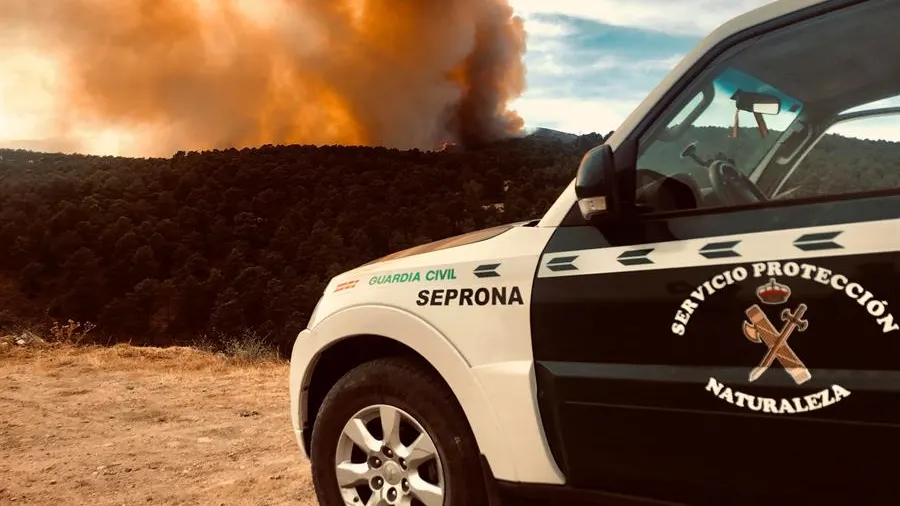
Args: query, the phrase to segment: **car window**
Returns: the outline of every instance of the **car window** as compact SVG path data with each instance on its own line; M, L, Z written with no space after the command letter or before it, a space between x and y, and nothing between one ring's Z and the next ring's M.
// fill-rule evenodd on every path
M713 94L711 103L703 109L694 121L685 125L685 118L700 103L699 94L686 105L667 126L666 133L679 128L685 129L674 140L660 139L655 142L648 142L638 161L638 169L650 170L668 176L687 172L704 179L705 165L698 163L697 158L705 162L711 155L722 155L734 160L740 171L748 175L775 143L780 135L793 121L802 109L802 104L796 99L776 90L770 85L735 68L727 68L713 80ZM736 111L735 102L731 97L739 90L744 91L766 90L779 96L783 103L781 113L763 117L767 131L766 136L758 133L753 112ZM695 157L682 155L685 148L693 144ZM739 128L735 132L735 122Z
M860 111L867 103L882 107L900 95L900 47L895 42L895 29L887 20L900 16L898 2L879 1L837 11L759 37L726 53L701 74L638 141L636 201L644 213L746 205L778 200L849 195L874 190L900 188L900 167L893 161L893 141L900 141L899 115L836 123L846 111ZM852 132L879 132L883 140L846 134ZM823 52L822 40L842 40Z
M816 197L900 188L900 110L893 114L869 116L837 123L831 127L787 176L777 189L773 198L780 199Z

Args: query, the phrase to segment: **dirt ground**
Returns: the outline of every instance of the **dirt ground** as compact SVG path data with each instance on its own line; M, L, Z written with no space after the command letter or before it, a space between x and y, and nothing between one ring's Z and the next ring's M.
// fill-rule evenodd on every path
M315 505L308 465L293 438L288 409L288 367L287 363L234 364L227 358L188 348L155 349L120 346L109 348L10 349L0 350L0 505L217 505Z

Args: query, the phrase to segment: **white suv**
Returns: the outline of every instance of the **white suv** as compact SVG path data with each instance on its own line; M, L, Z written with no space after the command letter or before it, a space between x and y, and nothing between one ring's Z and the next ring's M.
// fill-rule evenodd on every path
M337 276L330 283L293 348L290 383L292 427L311 464L321 505L446 505L523 504L527 502L629 504L651 501L693 504L896 504L894 457L900 452L900 315L900 221L900 144L876 139L900 139L900 0L781 0L731 20L699 43L605 142L586 154L572 183L541 219L475 232L402 251ZM862 124L865 140L848 140L848 129Z

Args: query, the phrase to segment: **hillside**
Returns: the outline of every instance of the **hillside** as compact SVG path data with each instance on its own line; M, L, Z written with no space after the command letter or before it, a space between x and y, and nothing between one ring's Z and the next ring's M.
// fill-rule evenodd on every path
M556 135L534 135L471 151L420 152L358 147L267 146L257 149L178 153L170 159L132 159L0 150L0 244L0 327L69 319L97 324L93 338L159 345L186 343L204 335L212 341L252 331L285 350L307 319L327 280L335 274L400 249L492 225L539 217L573 176L582 153L599 142L599 134L570 139ZM807 192L900 185L900 152L896 143L862 141L830 135L804 163L815 165L818 178L809 184ZM688 163L677 156L683 146L679 141L643 160L648 168ZM690 135L704 154L725 131L698 129Z
M488 226L540 216L570 180L584 151L600 141L597 135L579 137L576 142L527 137L468 152L423 152L359 147L267 146L257 149L178 153L170 159L134 159L0 150L0 244L0 300L0 326L70 319L97 324L93 337L159 345L188 342L204 334L213 341L250 330L285 349L306 321L327 280L333 275L396 250Z

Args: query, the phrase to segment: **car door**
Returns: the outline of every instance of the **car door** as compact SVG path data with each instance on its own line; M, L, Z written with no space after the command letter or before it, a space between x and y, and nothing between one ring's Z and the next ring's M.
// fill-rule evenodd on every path
M615 152L616 175L635 181L645 168L663 177L653 198L635 194L642 214L597 224L584 223L576 206L550 240L542 256L533 291L532 336L539 409L550 449L572 487L696 504L804 503L848 498L866 504L892 503L892 461L900 446L900 264L900 124L882 125L873 139L827 137L814 146L807 134L850 106L900 95L900 58L874 57L868 44L891 45L892 29L887 21L900 15L898 2L870 2L845 8L826 10L733 47L698 72L683 92L667 97L671 105L644 129L633 133ZM685 116L678 104L704 103L691 100L719 76L724 82L752 88L752 78L761 76L759 89L779 96L786 116L763 118L749 112L750 128L734 125L734 90L716 81L717 99L697 120L703 127L687 131L671 119ZM730 203L710 187L713 170L680 170L695 162L678 157L683 147L700 138L694 149L727 159L759 184L768 201ZM870 70L847 80L833 62ZM840 50L820 53L821 39L843 40ZM777 193L796 184L816 191Z

